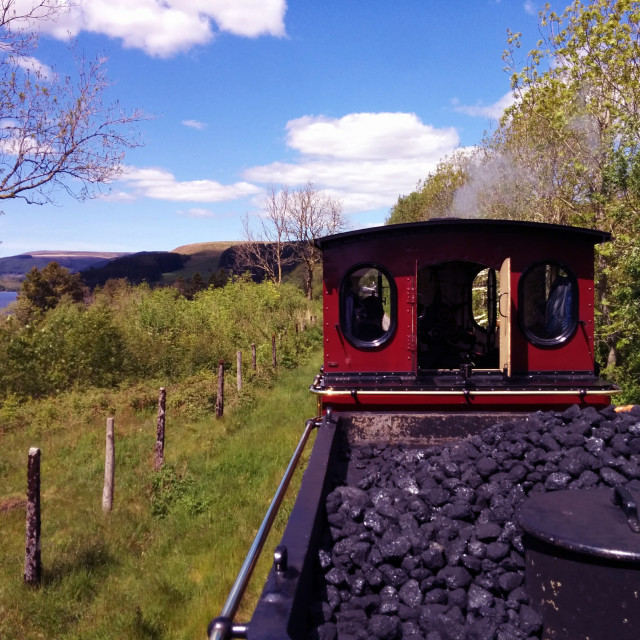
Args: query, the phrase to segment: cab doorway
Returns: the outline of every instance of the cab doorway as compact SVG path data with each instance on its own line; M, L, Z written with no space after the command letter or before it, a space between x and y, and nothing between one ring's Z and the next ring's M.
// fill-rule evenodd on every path
M493 268L477 263L466 261L449 261L421 267L417 273L417 347L419 371L458 369L464 364L470 364L475 369L498 369L500 362L498 319L498 292L500 288L500 274Z

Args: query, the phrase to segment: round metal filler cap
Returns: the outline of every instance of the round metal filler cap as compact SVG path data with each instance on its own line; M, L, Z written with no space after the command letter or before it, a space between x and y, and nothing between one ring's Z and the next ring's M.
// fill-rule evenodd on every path
M640 563L640 533L634 531L634 520L638 522L636 507L640 502L640 494L619 487L615 489L583 490L585 491L569 490L534 495L522 504L518 513L518 521L526 534L559 548L596 557L635 563Z
M525 587L533 606L543 618L543 639L548 640L638 640L640 636L640 527L637 511L640 494L619 486L615 489L573 490L537 494L527 499L519 508L517 519L524 531L525 561Z

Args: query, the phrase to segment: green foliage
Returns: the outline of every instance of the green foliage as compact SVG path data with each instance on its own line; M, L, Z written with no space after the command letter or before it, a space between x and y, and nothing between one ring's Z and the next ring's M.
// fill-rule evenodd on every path
M17 299L31 310L45 311L55 307L64 296L75 302L82 301L84 296L83 281L79 274L71 274L68 269L62 267L56 262L51 262L41 269L34 267L28 272L21 286Z
M454 195L468 180L470 156L461 151L459 151L439 162L435 170L427 176L425 180L418 183L416 190L408 195L399 197L398 201L391 210L386 224L395 224L427 220L433 217L445 217L454 215Z
M136 380L161 379L164 384L208 372L216 372L219 360L235 366L237 350L245 351L245 363L252 343L256 344L261 368L270 367L272 334L277 335L280 364L293 367L320 339L317 333L295 331L296 324L306 323L316 307L296 287L289 285L256 284L247 278L238 278L223 287L202 289L189 300L172 287L151 289L147 284L133 286L122 280L109 282L101 289L95 290L93 302L87 306L73 302L66 298L55 307L34 315L25 323L10 315L0 321L0 400L13 395L17 397L42 396L71 389L110 388Z
M204 493L200 484L196 482L195 477L184 468L180 473L173 466L166 464L160 471L153 474L151 480L151 495L150 499L152 516L161 518L166 517L172 510L182 508L192 515L198 515L205 512L209 507L212 501Z

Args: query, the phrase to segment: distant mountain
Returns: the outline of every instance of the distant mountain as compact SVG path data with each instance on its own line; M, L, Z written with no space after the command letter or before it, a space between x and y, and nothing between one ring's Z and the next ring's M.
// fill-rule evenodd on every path
M81 275L86 285L92 288L104 285L107 280L125 278L133 284L138 284L144 281L151 283L159 282L165 273L175 272L181 269L191 256L173 252L140 252L119 257L109 261L97 267L91 267L81 271Z
M41 269L53 260L74 273L90 267L96 267L104 264L114 258L127 255L123 252L58 251L35 251L8 257L0 258L0 285L10 290L17 290L25 275L34 267Z
M8 257L0 258L0 275L24 275L33 267L41 268L54 261L73 272L80 271L89 267L102 265L112 259L128 254L120 252L45 251L36 251Z
M144 280L152 284L172 285L179 281L189 282L197 272L205 282L221 268L229 272L235 271L237 267L234 248L241 241L215 241L182 245L171 251L127 253L123 252L36 251L0 259L0 289L18 290L25 275L32 267L42 268L50 262L54 261L73 272L80 272L87 285L91 287L102 285L110 278L125 278L134 284ZM253 276L259 278L261 274L257 273Z

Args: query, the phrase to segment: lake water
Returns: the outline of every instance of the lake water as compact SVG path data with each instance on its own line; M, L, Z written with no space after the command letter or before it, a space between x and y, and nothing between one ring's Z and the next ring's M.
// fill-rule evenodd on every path
M0 291L0 308L3 308L9 305L10 303L15 301L17 297L17 292L5 291Z

